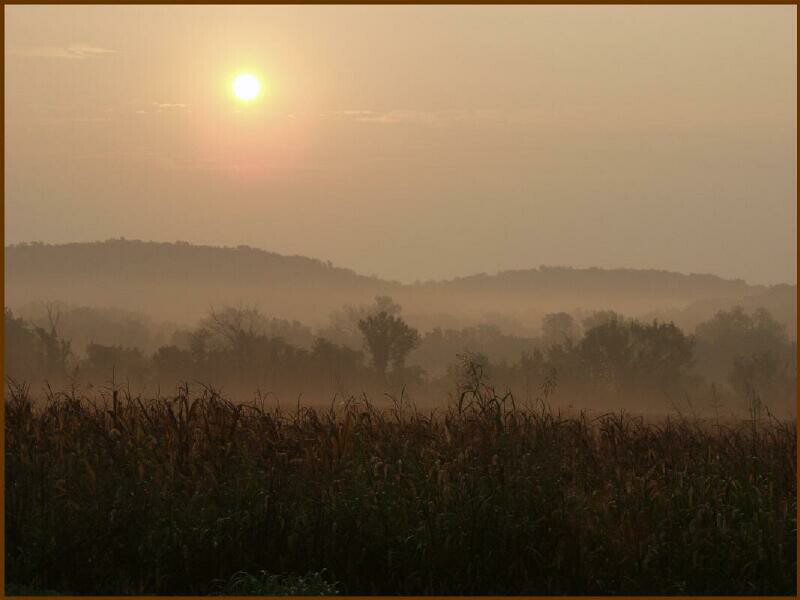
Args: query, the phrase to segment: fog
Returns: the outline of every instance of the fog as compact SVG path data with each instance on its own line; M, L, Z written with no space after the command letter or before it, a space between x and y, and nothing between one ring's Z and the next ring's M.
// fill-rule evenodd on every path
M598 411L620 408L655 414L685 410L698 414L742 415L755 401L781 417L793 416L796 393L796 286L755 286L710 275L687 275L665 271L581 269L546 267L410 285L371 278L304 257L288 257L247 247L227 248L121 240L87 244L22 244L6 247L6 374L11 385L58 386L102 393L119 389L146 396L175 390L182 385L221 390L234 400L268 399L270 403L299 402L315 407L365 395L381 406L400 396L432 409L448 406L470 380L510 394L530 405L546 390L549 403L564 408Z
M325 403L333 396L406 393L433 406L445 404L475 364L498 387L529 398L556 381L561 406L674 410L676 402L716 403L724 395L731 409L746 406L756 391L769 407L791 410L796 384L796 9L792 7L416 7L14 6L6 11L5 293L8 376L15 381L113 387L123 381L145 395L186 382L220 386L241 401L261 393ZM232 81L244 72L261 86L253 98L237 96Z

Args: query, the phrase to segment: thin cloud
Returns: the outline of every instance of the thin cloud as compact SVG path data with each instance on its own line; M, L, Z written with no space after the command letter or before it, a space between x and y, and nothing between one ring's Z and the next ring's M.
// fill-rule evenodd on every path
M407 110L375 111L370 110L353 109L349 110L333 111L328 113L324 116L331 116L359 122L378 123L431 123L436 121L437 117L436 113Z
M379 123L396 124L394 123L413 124L434 124L442 121L442 116L436 113L420 111L406 110L394 110L382 113L374 113L356 116L354 120L361 122Z
M478 126L488 124L522 126L552 127L556 124L578 126L585 123L596 123L610 120L614 115L605 114L590 103L582 104L573 103L567 106L532 106L511 108L488 107L471 109L458 109L432 111L405 109L392 109L383 111L364 109L338 110L319 114L320 117L359 123L366 123L380 125L416 125L429 127Z
M107 117L76 117L74 118L66 119L71 122L82 123L98 123L109 122L112 120Z
M323 115L364 123L399 124L443 125L461 122L499 121L519 120L525 116L517 111L509 112L493 109L430 111L399 109L384 111L360 110L343 110L330 112Z
M26 46L15 49L12 53L18 56L59 59L86 60L84 59L99 57L104 55L117 53L118 51L106 48L103 48L83 43L77 43L66 46Z

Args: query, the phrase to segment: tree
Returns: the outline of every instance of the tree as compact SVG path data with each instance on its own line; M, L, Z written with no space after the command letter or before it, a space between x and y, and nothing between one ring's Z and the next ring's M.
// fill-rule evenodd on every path
M38 348L36 335L22 318L15 317L10 309L6 308L4 324L5 350L4 354L5 376L22 382L31 381L36 377L40 376L41 361Z
M547 345L553 345L572 341L578 336L578 329L574 319L570 314L563 312L545 314L542 325L542 335Z
M784 326L773 318L768 311L762 308L755 310L752 315L748 315L740 305L729 311L720 311L710 320L700 324L695 330L698 338L721 349L726 348L733 348L742 353L763 352L788 343L788 338Z
M634 320L625 322L612 318L589 330L576 348L580 356L584 372L590 381L603 384L612 391L668 391L676 389L685 378L689 367L692 363L694 339L685 335L674 323L660 323L644 324Z
M265 319L256 308L238 308L227 306L218 311L212 309L209 316L202 324L216 339L218 344L225 345L237 356L242 360L246 359L251 349L253 340L265 331Z
M330 324L319 331L319 335L328 340L357 349L361 348L362 337L360 333L359 322L364 319L385 312L391 316L399 316L402 307L389 296L376 296L373 305L361 305L357 306L345 305L342 310L330 314Z
M87 357L81 367L92 381L113 380L134 380L141 383L145 379L149 369L148 361L139 349L120 346L109 346L100 344L90 343L86 348Z
M67 373L67 363L71 354L71 342L60 337L58 333L58 325L60 318L60 311L52 306L48 305L47 311L49 330L42 327L35 327L35 331L38 337L43 359L43 371L45 378L49 380L53 379L57 380L65 377Z
M779 407L792 406L795 402L797 390L797 363L796 344L791 344L785 352L766 351L745 356L739 355L734 358L728 378L728 382L736 393L747 401L756 396L775 408Z
M312 371L320 381L326 385L335 384L338 388L351 384L357 379L359 372L362 367L363 354L346 346L336 344L318 337L310 353Z
M732 385L731 374L732 369L740 370L744 368L746 358L752 362L751 367L763 373L770 371L766 366L772 359L782 364L786 364L796 359L796 346L790 342L784 326L776 320L763 307L748 315L742 307L738 306L729 311L720 311L711 319L697 326L696 335L698 342L697 355L698 369L712 380L720 383L727 380ZM756 368L754 361L760 361L761 367ZM733 365L738 360L739 366Z
M211 332L205 327L201 327L196 330L188 333L188 343L189 351L191 355L193 363L198 366L201 370L205 368L208 359L209 351L209 341L212 336Z
M582 320L582 324L584 331L586 331L610 321L624 321L624 317L620 314L612 310L603 310L599 311L595 311L589 316Z
M155 373L158 381L168 383L182 382L191 379L195 370L192 352L174 345L161 346L153 355L152 362L155 368Z
M642 387L649 387L664 391L675 390L684 380L693 361L694 338L685 335L682 330L673 323L666 323L655 321L648 325L634 320L629 326L632 333L634 356L633 371L634 383Z
M612 319L587 330L577 349L580 356L582 369L585 377L594 383L600 384L615 392L622 388L625 375L630 372L633 359L633 353L630 328L623 323Z
M10 309L5 309L5 371L7 376L24 381L43 380L53 382L61 381L67 376L72 356L70 340L63 339L58 332L60 313L48 304L48 328L29 323L21 318L15 318Z
M398 316L390 315L386 310L359 320L358 325L372 357L372 363L374 367L381 375L385 375L390 360L395 369L402 369L409 352L419 344L420 337L416 329L410 327Z

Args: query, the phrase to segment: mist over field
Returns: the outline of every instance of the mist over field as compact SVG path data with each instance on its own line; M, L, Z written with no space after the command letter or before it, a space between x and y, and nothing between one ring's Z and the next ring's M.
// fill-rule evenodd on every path
M5 8L4 358L6 595L643 595L796 595L797 534L796 6L29 6Z
M662 271L550 267L412 284L385 281L314 259L256 250L119 240L87 244L6 246L5 376L10 479L8 544L13 548L10 593L156 591L162 593L263 594L414 593L571 593L786 592L794 587L797 359L795 285L753 286L743 281ZM84 539L87 547L52 564L46 553L23 554L32 544ZM173 530L175 554L147 548L142 535L163 535ZM194 559L175 559L191 546ZM357 555L340 552L348 543Z
M241 401L263 392L290 402L300 396L313 405L327 404L336 394L349 396L368 389L379 396L404 389L428 405L443 406L453 391L453 373L466 355L484 363L497 385L530 397L552 371L560 374L560 404L602 410L623 405L634 411L670 411L694 397L699 411L708 401L710 390L727 397L728 413L745 411L750 387L758 387L773 410L792 415L796 385L796 286L755 286L710 275L686 275L664 271L581 269L547 267L415 284L390 282L305 257L290 257L242 246L234 249L110 239L103 243L58 245L24 244L6 247L7 322L18 335L10 338L20 358L7 363L8 376L29 381L68 381L99 386L122 383L141 393L185 383L204 383L234 392ZM64 348L59 357L49 356L47 342ZM382 331L396 322L400 332ZM386 322L366 323L382 315Z

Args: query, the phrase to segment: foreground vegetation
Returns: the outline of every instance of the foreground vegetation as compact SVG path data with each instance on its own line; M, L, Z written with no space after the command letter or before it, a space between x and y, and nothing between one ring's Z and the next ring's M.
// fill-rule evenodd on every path
M363 397L334 403L329 411L298 407L288 412L256 402L235 405L212 390L147 400L112 391L107 397L83 398L76 392L50 393L43 403L34 403L26 387L10 384L6 404L6 582L16 589L42 589L81 594L343 593L354 594L794 594L796 573L796 427L752 412L750 421L704 423L679 417L650 422L623 414L563 415L546 407L551 380L535 403L521 407L512 395L500 396L485 382L479 365L466 365L465 378L450 407L435 414L420 412L404 398L382 400L380 409Z

